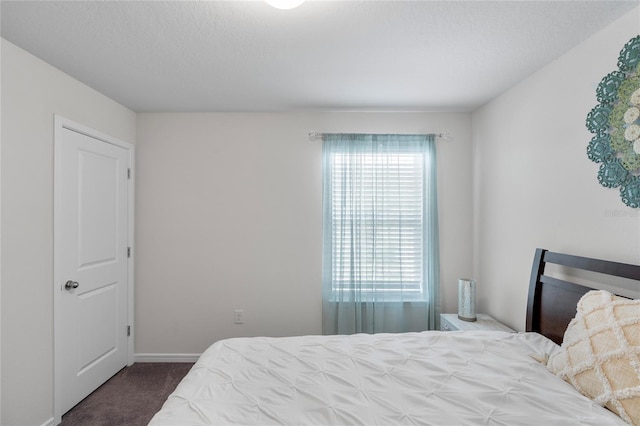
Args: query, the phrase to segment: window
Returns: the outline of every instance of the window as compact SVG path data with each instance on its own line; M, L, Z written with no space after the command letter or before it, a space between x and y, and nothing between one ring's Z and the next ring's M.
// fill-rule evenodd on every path
M385 294L385 299L424 299L423 282L423 176L424 154L420 152L381 151L354 154L349 152L336 152L331 154L331 202L332 218L331 222L332 244L332 293L342 293L349 296L357 294L364 299L371 298L376 292ZM358 162L356 168L351 162Z
M428 136L384 135L331 135L324 141L324 236L323 277L326 302L385 302L428 301L430 292L429 268L433 247L429 240L434 240L437 252L437 209L432 209L435 202L435 187L430 168L436 155L428 149ZM435 220L435 236L428 226Z

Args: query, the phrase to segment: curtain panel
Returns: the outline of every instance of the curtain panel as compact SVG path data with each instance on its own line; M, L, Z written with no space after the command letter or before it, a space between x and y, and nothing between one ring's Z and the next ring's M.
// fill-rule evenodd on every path
M325 134L323 138L323 334L341 334L420 331L437 328L439 319L439 251L435 135L421 135Z

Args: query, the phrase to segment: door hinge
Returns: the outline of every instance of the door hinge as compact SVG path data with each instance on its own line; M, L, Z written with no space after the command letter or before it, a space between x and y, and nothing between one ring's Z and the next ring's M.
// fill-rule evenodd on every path
M129 324L127 327L127 337L130 337L131 333L131 327Z
M130 179L131 179L131 168L128 168L127 171L127 178Z
M131 256L131 247L127 247L127 257L130 258Z

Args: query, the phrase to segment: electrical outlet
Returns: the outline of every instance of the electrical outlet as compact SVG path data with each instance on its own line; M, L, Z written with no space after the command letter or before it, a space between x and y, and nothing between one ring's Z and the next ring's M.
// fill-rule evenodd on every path
M237 324L243 324L244 322L244 311L242 310L235 310L234 313L234 323Z

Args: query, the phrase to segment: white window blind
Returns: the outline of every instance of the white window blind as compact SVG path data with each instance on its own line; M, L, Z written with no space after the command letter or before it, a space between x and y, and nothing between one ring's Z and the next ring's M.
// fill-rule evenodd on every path
M335 152L331 154L331 170L330 181L331 189L332 291L341 301L394 300L424 300L424 217L424 152L417 150L398 149L392 152L387 151L363 153Z

